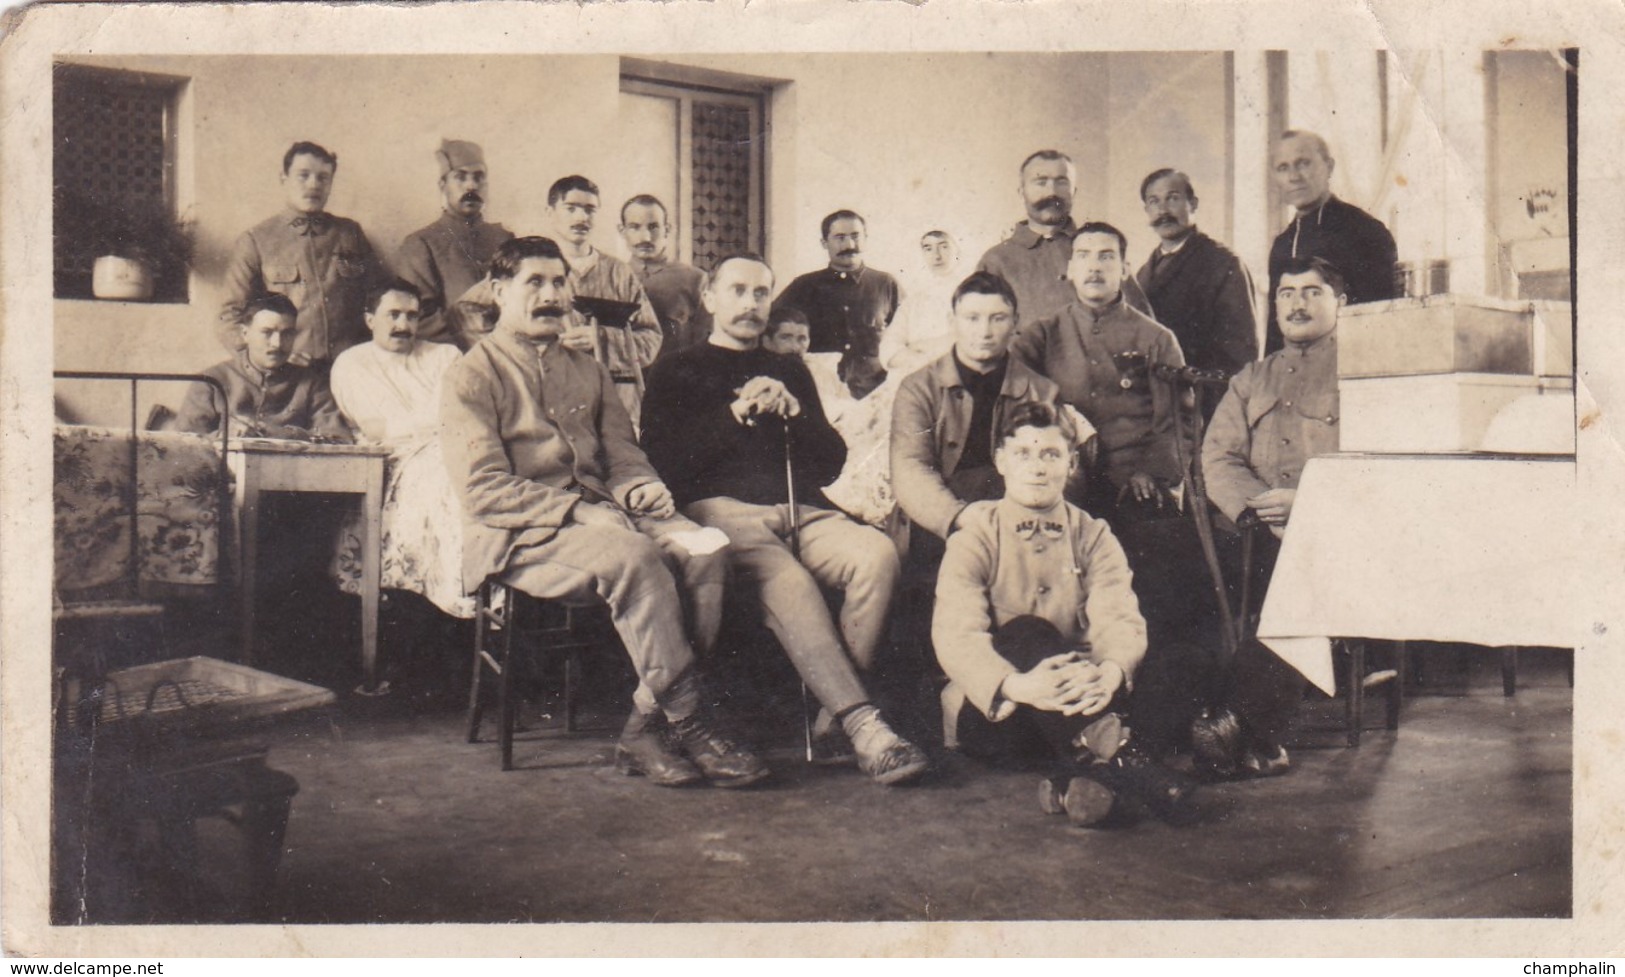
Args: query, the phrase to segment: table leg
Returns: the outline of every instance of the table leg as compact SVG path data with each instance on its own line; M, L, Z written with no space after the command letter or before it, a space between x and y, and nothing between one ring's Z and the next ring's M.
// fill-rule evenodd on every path
M367 693L379 692L377 680L377 656L381 560L381 511L383 502L384 474L383 459L379 458L369 465L366 494L364 503L363 572L361 584L362 595L363 691Z
M257 569L258 523L260 491L250 462L246 462L237 473L235 488L238 535L237 552L239 556L241 649L240 659L243 664L252 664L254 654L255 614L257 591L256 573Z

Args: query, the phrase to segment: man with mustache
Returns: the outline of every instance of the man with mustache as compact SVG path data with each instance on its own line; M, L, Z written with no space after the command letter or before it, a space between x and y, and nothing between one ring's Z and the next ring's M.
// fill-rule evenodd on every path
M444 210L434 222L409 234L402 244L395 264L403 279L414 285L422 300L418 339L440 343L455 343L466 348L469 339L463 335L463 315L455 304L471 287L482 280L496 248L515 235L503 226L482 219L488 195L488 171L481 146L464 140L443 140L435 155L440 171L439 186Z
M496 328L449 369L443 384L440 440L453 487L461 499L464 516L464 579L473 585L492 576L543 600L591 594L604 600L640 681L616 753L617 768L667 787L706 781L721 787L742 787L767 777L768 769L754 754L719 731L706 712L696 675L694 645L706 650L719 629L725 558L699 526L677 515L672 495L635 442L632 425L605 369L589 354L564 342L572 325L572 271L559 246L548 238L526 237L506 241L494 256L488 277L499 312ZM683 596L689 600L691 641L685 636ZM684 581L681 596L673 572Z
M335 360L331 374L331 392L345 418L363 440L391 448L383 514L382 588L418 592L447 614L468 619L474 612L463 579L459 505L447 479L438 436L442 378L460 356L454 345L420 340L421 303L414 284L399 278L371 291L367 297L366 318L373 341L352 347Z
M287 203L286 210L252 227L237 240L228 259L225 278L228 297L221 314L220 341L230 349L238 349L243 311L253 298L269 293L286 295L296 310L296 328L288 361L326 371L336 355L367 338L362 309L367 290L385 279L382 268L359 223L325 212L337 166L336 155L313 142L295 142L283 156L281 182Z
M772 352L760 344L768 319L774 276L761 257L741 253L719 260L701 297L715 322L708 344L688 348L659 363L651 373L643 442L653 463L671 485L674 499L692 519L728 534L731 561L738 578L755 587L765 619L805 683L824 707L814 728L819 748L830 759L855 753L859 767L876 782L888 785L915 780L929 768L925 753L893 732L873 703L861 677L873 677L899 568L896 549L885 535L831 508L818 490L841 474L847 447L824 415L811 374L800 358ZM843 591L838 629L824 601L823 586ZM791 511L786 467L793 469L795 515Z
M1067 272L1076 297L1059 315L1026 324L1012 343L1012 354L1057 383L1062 401L1078 409L1098 430L1099 458L1087 475L1080 507L1109 523L1126 551L1147 626L1151 650L1144 669L1150 683L1162 689L1175 688L1174 676L1186 669L1181 662L1200 653L1217 614L1193 524L1181 515L1182 460L1189 461L1196 446L1176 443L1181 434L1176 390L1155 374L1158 368L1181 368L1185 363L1177 340L1168 329L1128 306L1119 291L1126 274L1124 237L1113 225L1093 222L1082 225L1072 240L1073 256ZM1141 710L1136 733L1153 756L1174 745L1190 716L1171 707ZM1195 690L1170 692L1162 701L1189 701Z
M1322 257L1345 277L1349 305L1393 299L1399 294L1394 275L1398 252L1393 237L1383 223L1355 205L1342 201L1331 192L1330 181L1336 165L1323 138L1311 131L1291 130L1283 133L1274 149L1273 174L1284 201L1295 209L1294 219L1273 242L1269 258L1270 299L1265 353L1281 350L1283 343L1274 293L1285 263L1289 258Z
M653 363L662 345L661 324L635 271L625 261L597 250L590 242L601 197L597 185L582 175L570 175L558 180L549 188L547 213L556 239L570 263L573 294L639 305L626 328L608 327L589 320L577 322L559 339L567 348L601 357L635 426L639 424L645 369Z
M1062 401L1078 409L1096 428L1100 438L1099 477L1089 478L1089 496L1083 508L1107 519L1122 506L1160 506L1170 500L1169 492L1182 478L1175 449L1176 405L1166 384L1153 381L1151 367L1185 365L1179 343L1168 329L1128 305L1121 291L1125 280L1124 235L1109 223L1089 222L1078 228L1072 239L1067 275L1074 299L1057 314L1027 321L1011 343L1014 356L1058 385Z
M217 433L225 423L230 437L261 437L304 441L316 437L337 441L350 441L350 434L332 397L325 372L291 362L298 312L288 296L272 293L249 301L241 310L236 355L202 372L221 382L225 389L225 404L208 384L192 385L178 413L175 425L178 430L207 434Z
M663 358L680 349L704 343L709 335L711 323L700 298L705 276L698 268L671 259L668 252L671 230L665 206L658 198L648 194L639 194L623 203L618 229L631 254L631 265L659 319L663 336L658 358Z
M811 352L849 352L855 348L872 352L878 350L881 337L895 316L902 296L897 281L890 274L865 266L863 251L867 226L862 216L852 210L838 210L826 216L821 223L821 243L829 255L828 267L796 277L777 297L773 308L794 307L806 314L811 326Z
M1209 499L1232 521L1250 511L1280 539L1288 528L1298 482L1307 460L1339 450L1336 326L1348 293L1341 273L1326 260L1316 258L1287 258L1280 264L1275 300L1284 346L1261 361L1250 364L1234 377L1209 426L1201 452ZM1254 639L1238 649L1223 706L1193 724L1192 739L1198 761L1212 773L1229 776L1270 776L1286 772L1290 761L1279 741L1302 695L1304 678ZM1254 593L1265 593L1279 549L1264 540L1256 557Z
M1193 219L1199 202L1187 175L1174 169L1160 169L1148 175L1141 184L1142 203L1160 242L1136 277L1156 310L1158 322L1172 330L1190 366L1232 375L1257 357L1255 301L1250 273L1237 256L1198 229Z
M1078 230L1071 216L1076 188L1076 169L1070 157L1053 149L1035 152L1022 163L1018 190L1028 217L1016 225L1008 237L984 253L977 270L995 273L1006 279L1014 289L1025 320L1029 322L1056 315L1076 298L1066 275L1071 256L1071 243ZM1135 281L1129 278L1121 287L1125 304L1149 316L1153 309Z

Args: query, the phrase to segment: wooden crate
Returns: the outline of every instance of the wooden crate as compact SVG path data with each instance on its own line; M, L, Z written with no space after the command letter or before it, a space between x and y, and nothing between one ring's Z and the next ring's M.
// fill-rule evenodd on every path
M1544 301L1512 301L1483 297L1448 294L1350 306L1343 311L1338 326L1339 375L1345 377L1374 377L1460 373L1569 377L1573 375L1573 345L1570 304Z
M1371 377L1342 377L1339 381L1339 446L1342 451L1384 453L1446 453L1492 451L1526 454L1574 454L1573 380L1496 374L1449 373L1437 375ZM1493 438L1486 440L1498 415L1514 423L1496 425Z

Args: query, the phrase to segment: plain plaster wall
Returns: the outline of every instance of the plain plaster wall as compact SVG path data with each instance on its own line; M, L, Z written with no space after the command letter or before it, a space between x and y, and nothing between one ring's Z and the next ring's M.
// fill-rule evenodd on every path
M281 208L280 156L295 139L319 141L341 157L329 210L360 221L386 259L405 235L439 213L433 152L443 135L482 143L492 175L487 215L520 233L545 232L545 188L560 175L581 171L601 184L605 208L594 239L601 248L620 254L614 209L641 186L638 162L616 133L621 62L614 56L138 57L75 57L82 63L190 78L181 109L179 198L198 228L198 250L188 305L77 301L54 303L57 368L196 371L224 356L211 331L222 300L225 256L238 233ZM918 237L935 226L954 233L969 264L1024 215L1017 190L1019 162L1037 148L1060 148L1078 160L1077 218L1107 217L1129 234L1136 264L1153 243L1137 198L1138 180L1152 167L1171 164L1189 168L1202 193L1201 219L1210 232L1225 230L1225 60L1223 54L813 54L674 56L663 61L779 81L770 98L767 252L782 282L827 262L817 237L820 217L843 206L869 218L871 265L907 274L919 268Z

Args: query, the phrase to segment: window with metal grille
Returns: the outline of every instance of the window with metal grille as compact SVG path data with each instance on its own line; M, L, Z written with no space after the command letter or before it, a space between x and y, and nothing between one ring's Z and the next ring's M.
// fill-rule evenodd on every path
M640 176L651 192L670 194L671 217L678 230L677 257L707 270L720 258L738 251L762 252L765 239L764 200L767 133L767 92L771 84L763 80L679 66L623 59L622 89L622 125L647 132L625 134L639 153Z
M91 298L94 263L99 256L115 255L143 262L152 276L154 301L186 302L191 237L177 216L174 180L176 145L176 102L186 79L58 63L53 74L54 291L57 298Z

